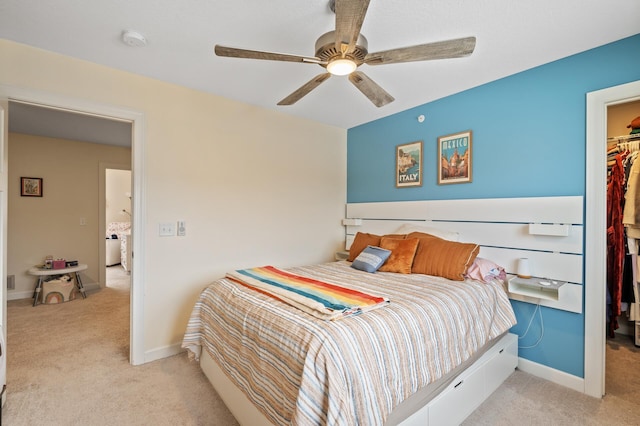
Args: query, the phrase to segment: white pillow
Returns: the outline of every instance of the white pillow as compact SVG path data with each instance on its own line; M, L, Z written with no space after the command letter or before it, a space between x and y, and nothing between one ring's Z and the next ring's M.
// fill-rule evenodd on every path
M447 240L457 242L459 241L459 233L454 231L445 230L427 226L408 223L405 223L398 228L395 232L397 234L408 234L412 232L420 232L432 235Z

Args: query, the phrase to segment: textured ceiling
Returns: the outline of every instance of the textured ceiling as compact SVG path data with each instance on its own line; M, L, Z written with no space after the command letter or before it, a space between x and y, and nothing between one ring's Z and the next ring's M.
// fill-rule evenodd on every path
M472 35L477 37L476 51L465 58L359 68L396 98L395 102L381 108L374 107L345 77L332 77L293 106L276 106L278 101L323 71L318 65L216 57L212 51L215 44L308 56L314 55L314 41L322 34L333 29L335 17L328 7L328 0L224 0L106 0L0 0L0 37L10 40L271 109L344 128L349 128L549 62L636 34L640 29L640 0L535 0L417 0L371 1L362 29L372 52ZM124 29L134 29L148 38L147 47L130 47L120 40Z

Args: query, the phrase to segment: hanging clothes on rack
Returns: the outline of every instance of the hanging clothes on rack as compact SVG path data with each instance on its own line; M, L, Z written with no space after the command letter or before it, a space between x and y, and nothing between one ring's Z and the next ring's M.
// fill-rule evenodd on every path
M621 298L625 253L623 217L624 189L625 174L623 165L623 161L629 153L624 152L615 155L615 162L611 168L607 190L607 246L608 250L607 261L607 276L608 308L607 312L608 320L608 337L615 337L615 331L618 327L618 317L621 313Z
M637 255L638 251L638 241L640 241L640 161L632 161L627 177L627 182L625 194L625 203L623 211L623 222L627 237L627 244L634 260L634 272L631 286L627 286L623 281L623 290L622 301L630 303L627 311L629 321L640 321L640 299L638 299ZM635 137L631 140L624 143L627 149L636 151L632 153L637 155L640 148L640 140ZM636 344L638 341L638 337L636 334ZM637 325L633 330L637 330Z
M618 327L618 317L623 313L629 313L635 317L639 307L636 303L638 290L637 277L638 241L640 241L640 161L635 161L640 151L640 135L627 135L615 138L609 138L607 151L608 159L607 210L608 227L607 231L608 245L607 268L607 303L608 337L615 337L615 331Z

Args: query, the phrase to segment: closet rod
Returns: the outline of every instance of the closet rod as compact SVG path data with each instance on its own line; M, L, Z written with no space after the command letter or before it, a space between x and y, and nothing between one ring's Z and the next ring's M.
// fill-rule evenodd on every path
M608 143L609 142L623 142L640 139L640 134L633 134L631 135L625 135L607 138Z

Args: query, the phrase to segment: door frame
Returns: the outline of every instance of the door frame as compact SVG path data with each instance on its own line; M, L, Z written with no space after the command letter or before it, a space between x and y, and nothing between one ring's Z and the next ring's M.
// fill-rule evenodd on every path
M5 405L7 397L6 386L6 367L7 363L6 350L7 324L7 277L8 273L7 268L7 251L8 209L7 205L8 201L8 184L7 180L8 168L8 120L6 119L8 108L8 100L0 94L0 294L1 348L4 355L0 357L0 391L1 395L0 404L0 409Z
M606 258L607 254L606 233L607 224L606 213L606 171L607 107L640 99L640 81L637 81L587 93L586 138L585 256L585 332L584 350L585 354L584 373L584 393L600 398L605 394L606 316Z
M129 360L131 365L139 365L145 363L144 336L144 278L145 274L144 259L144 245L145 239L143 221L146 210L145 206L144 161L145 133L145 116L142 112L118 107L106 104L93 102L78 98L68 97L34 89L0 84L0 98L33 104L116 120L130 122L132 126L132 164L132 264L130 310L130 349ZM6 257L6 233L1 237L5 249L2 255ZM2 309L6 313L6 298L3 296ZM8 128L8 119L4 123ZM10 118L10 111L5 112ZM5 164L9 160L5 157ZM104 240L104 235L100 241Z

